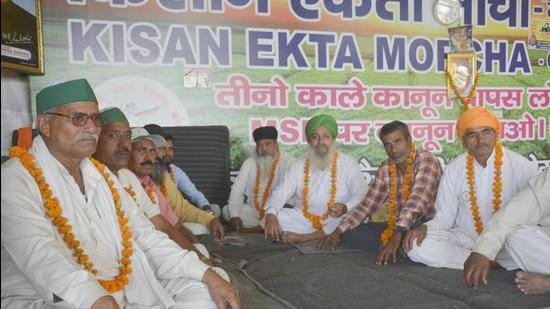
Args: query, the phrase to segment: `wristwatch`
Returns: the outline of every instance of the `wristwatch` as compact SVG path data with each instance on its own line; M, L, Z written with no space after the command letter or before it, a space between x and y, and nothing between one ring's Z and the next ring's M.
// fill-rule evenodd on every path
M394 226L393 231L395 233L403 234L407 232L407 229L401 226L396 226L398 225Z

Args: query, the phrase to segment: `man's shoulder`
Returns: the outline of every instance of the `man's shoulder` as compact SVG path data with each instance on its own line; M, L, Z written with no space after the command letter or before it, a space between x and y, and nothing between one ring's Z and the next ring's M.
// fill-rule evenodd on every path
M185 174L185 171L184 173L183 169L176 165L172 163L170 164L170 168L174 170L175 172L179 172Z
M467 154L466 152L459 155L448 163L445 168L444 173L445 174L449 174L449 173L453 174L458 172L460 171L464 172L465 170L465 166Z
M528 164L534 162L528 159L524 156L510 149L503 147L504 152L505 156L507 156L513 161L521 163Z
M118 171L117 176L121 182L122 183L124 184L126 182L133 182L137 181L139 184L139 180L136 174L134 174L131 170L123 168Z
M17 158L11 158L5 162L1 165L1 169L2 179L11 179L11 177L13 177L17 175L22 175L25 170L23 165L19 159ZM2 186L9 183L9 181L4 182L3 180L2 182Z
M538 171L538 162L529 160L524 156L509 149L503 147L505 157L508 157L513 169L517 171L521 171L523 173L533 173L533 177Z

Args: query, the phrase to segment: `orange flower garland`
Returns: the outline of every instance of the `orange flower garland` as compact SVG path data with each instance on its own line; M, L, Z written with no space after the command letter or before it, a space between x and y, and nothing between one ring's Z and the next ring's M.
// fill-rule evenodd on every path
M270 193L270 190L278 164L280 157L280 153L277 154L272 163L270 171L270 175L262 196L262 201L261 205L258 201L260 182L261 178L261 174L259 166L257 164L256 173L256 179L255 186L253 191L255 196L253 197L254 205L259 214L260 220L264 217L265 213L264 206Z
M448 69L445 72L447 77L450 82L451 89L452 89L454 94L458 97L460 101L463 105L463 109L464 111L468 110L470 102L476 91L478 85L479 77L479 73L475 74L474 83L471 90L467 97L464 97L461 95L456 87L454 80Z
M308 158L305 162L304 169L304 186L302 194L303 204L303 213L306 218L311 222L314 228L318 230L322 228L321 220L327 220L328 216L329 209L333 208L335 202L335 198L337 190L337 162L339 154L338 152L335 152L332 160L331 169L331 187L330 198L327 203L328 209L321 215L317 215L309 213L309 206L308 202L310 173L310 162Z
M475 228L478 235L484 230L483 223L480 217L475 188L474 156L470 153L467 154L467 179L469 190L469 200L471 204L471 211L475 224ZM497 141L495 148L494 174L493 185L493 214L500 209L501 202L502 182L502 174L503 152L501 142Z
M397 192L397 174L396 165L394 161L390 159L389 173L390 171L390 189L389 212L388 224L387 227L380 236L380 240L385 247L390 240L393 235L393 228L394 228L397 215L395 212ZM403 190L404 202L406 202L410 195L410 184L412 180L413 176L412 174L414 157L415 155L415 146L411 142L410 147L409 155L406 161L405 184L404 182Z
M124 188L128 193L134 201L137 201L136 192L134 191L132 186L130 185Z
M72 232L72 226L68 223L68 219L62 215L62 209L57 198L53 196L53 193L45 179L41 168L37 168L33 156L23 148L19 147L14 147L10 149L9 157L17 157L34 179L40 190L47 216L52 220L52 224L56 227L59 233L63 235L63 239L69 249L73 250L77 263L81 264L85 269L96 276L98 272L94 267L93 263L89 262L89 257L80 246L80 242ZM112 194L121 234L123 247L120 261L119 274L114 280L106 280L98 279L98 281L108 293L114 293L123 289L128 283L128 275L132 272L131 263L131 257L133 253L131 240L132 234L127 226L128 220L125 216L121 206L120 197L117 190L113 187L114 183L111 179L104 165L94 159L90 158L91 162L95 165L104 177L107 182Z
M153 187L152 186L146 190L146 192L150 200L153 204L156 204L157 201L156 200Z

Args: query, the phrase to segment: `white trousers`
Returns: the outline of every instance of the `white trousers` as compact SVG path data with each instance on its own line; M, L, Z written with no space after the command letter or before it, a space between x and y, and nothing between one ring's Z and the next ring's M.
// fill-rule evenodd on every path
M310 234L316 232L310 220L305 217L301 208L300 209L292 208L283 208L278 212L277 217L280 226L283 232L292 232L298 234ZM344 216L338 218L334 218L329 216L327 220L323 221L322 224L325 224L322 229L326 235L331 234L337 227Z
M543 232L541 227L536 226L522 226L509 235L503 248L496 257L496 260L504 269L511 270L520 268L524 270L550 274L550 236ZM450 231L429 231L421 246L417 246L416 241L413 244L413 248L408 254L409 258L414 261L432 267L440 268L463 269L464 263L470 254L476 240L459 230L452 230Z
M244 204L240 204L226 205L222 210L222 215L226 222L229 222L231 218L229 213L237 214L243 223L243 227L247 228L251 228L260 225L260 220L259 215L256 209L252 206L242 203Z
M541 226L527 225L523 225L523 226L508 236L505 243L506 250L521 269L528 272L532 272L541 274L550 275L550 231L545 231Z

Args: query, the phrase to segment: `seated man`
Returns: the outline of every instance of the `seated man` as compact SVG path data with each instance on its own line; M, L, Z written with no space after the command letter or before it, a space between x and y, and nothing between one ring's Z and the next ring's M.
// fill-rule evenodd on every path
M173 240L184 249L195 251L201 260L209 265L214 264L210 260L206 249L189 231L181 231L186 229L180 222L176 215L170 209L167 202L163 205L165 214L171 222L169 222L161 215L159 201L158 197L155 197L153 192L151 197L146 193L136 175L127 168L130 159L131 137L132 133L129 127L129 123L126 117L120 109L114 107L101 110L101 115L103 119L103 125L96 150L93 157L108 167L118 178L121 184L136 202L140 208L158 230L164 232ZM144 161L139 165L152 168L148 161ZM186 236L191 235L192 239L187 239Z
M468 286L477 289L480 278L487 285L487 277L490 267L490 260L493 260L504 243L508 252L522 270L516 274L516 285L524 294L550 294L550 169L546 167L546 170L530 181L526 188L515 195L507 204L492 217L483 233L478 239L464 266L464 280Z
M203 307L214 308L228 304L232 307L241 307L237 290L199 260L194 252L183 250L163 233L157 231L122 187L118 180L104 165L89 157L95 150L102 123L94 93L86 80L80 79L48 86L36 94L37 129L40 135L34 139L30 152L16 147L10 152L12 159L2 165L1 224L2 243L1 284L2 307L13 308L65 307L98 308L183 306L192 308Z
M285 174L284 180L274 191L265 206L266 210L265 229L266 237L278 240L282 234L284 242L297 243L322 238L333 232L342 219L343 215L360 203L367 190L367 186L356 161L336 149L335 139L338 133L336 120L328 115L318 115L308 121L305 131L310 148L306 159L296 162ZM286 201L294 195L296 198L295 208L283 208Z
M457 132L468 152L459 156L448 165L441 179L436 200L437 213L433 219L408 232L403 239L403 247L411 260L435 267L462 269L465 261L469 255L479 235L493 214L517 192L522 189L537 172L537 164L518 154L503 148L499 140L500 123L494 114L481 106L465 111L457 121ZM504 249L497 257L497 262L506 269L514 269L518 266L507 256Z
M165 134L161 127L155 124L149 124L143 127L151 134L162 136L165 140L165 155L163 159L167 167L170 176L175 183L177 187L193 205L203 210L213 212L218 219L221 212L220 207L216 204L211 204L202 192L197 189L195 185L183 170L174 164L173 163L175 153L174 150L174 140L173 136L169 134Z
M404 234L413 226L431 219L435 214L435 197L442 172L441 165L434 155L422 149L415 149L407 125L399 121L394 121L383 126L380 131L379 136L388 157L380 166L374 179L370 185L367 193L362 202L350 212L335 231L327 238L320 241L318 249L322 249L328 240L335 246L343 233L356 227L389 200L389 218L387 227L380 237L383 248L377 260L377 265L384 265L390 260L396 263L396 254Z
M175 184L168 175L162 159L165 155L163 150L165 141L163 137L159 135L150 135L144 128L133 128L132 131L132 154L129 165L129 169L144 180L148 179L153 181L147 184L142 182L143 185L156 191L160 200L166 199L170 208L191 233L196 235L210 232L215 235L218 240L222 240L224 233L223 225L216 219L212 213L198 209L188 202L177 189ZM144 169L141 163L137 162L137 158L142 158L145 153L149 154L149 161L155 160L151 169ZM193 235L186 235L190 239L196 239Z
M229 198L228 205L223 208L223 215L225 220L229 222L232 227L238 231L243 232L263 232L260 222L264 217L264 205L274 189L281 183L288 168L294 163L295 159L291 156L279 150L277 139L278 133L276 128L269 126L256 128L253 133L253 137L256 144L255 153L244 162L233 184Z

